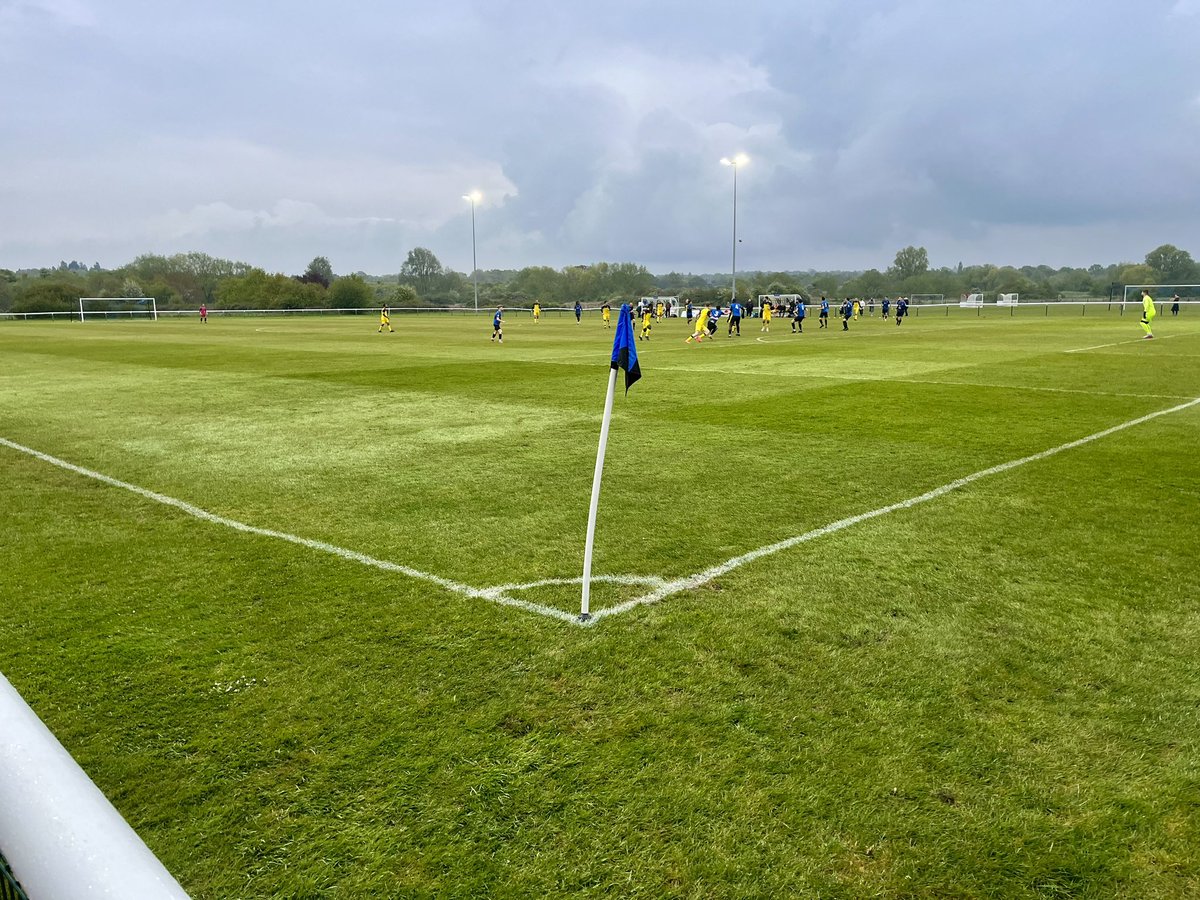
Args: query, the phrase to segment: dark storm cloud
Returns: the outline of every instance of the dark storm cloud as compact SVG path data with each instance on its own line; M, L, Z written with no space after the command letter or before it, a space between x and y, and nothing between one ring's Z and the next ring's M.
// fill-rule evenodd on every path
M732 172L717 160L740 150L752 158L739 175L739 264L749 268L886 266L898 246L922 242L938 265L966 261L1079 263L1137 257L1166 240L1200 252L1200 231L1189 208L1200 184L1195 142L1200 130L1200 78L1188 54L1200 31L1200 3L1178 2L973 3L942 0L721 4L643 3L169 4L42 0L0 3L0 39L13 50L0 59L6 127L0 135L0 266L44 264L77 257L117 264L141 252L200 249L292 272L322 253L341 271L395 272L409 247L423 244L460 270L470 267L469 189L484 191L477 218L481 267L634 259L659 270L721 271L730 260Z

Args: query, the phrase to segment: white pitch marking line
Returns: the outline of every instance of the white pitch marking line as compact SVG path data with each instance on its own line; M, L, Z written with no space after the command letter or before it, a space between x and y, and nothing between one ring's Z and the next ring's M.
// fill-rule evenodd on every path
M69 471L136 494L144 498L170 506L198 519L246 533L275 538L379 569L430 582L455 593L521 609L541 615L573 623L577 617L565 611L507 596L500 591L479 589L446 578L330 544L270 529L260 528L212 513L181 500L131 484L71 463L0 437L0 444Z
M1091 396L1173 400L1188 399L1186 395L1136 393L1124 392L1094 391L1087 390L1025 385L1010 385L989 383L883 377L878 379L866 379L873 381L901 384L975 387L1000 389L1011 391L1028 391L1077 394ZM770 377L809 377L863 382L865 380L859 376L829 375L824 374L808 376L797 376L789 373L781 376L774 375Z
M1130 344L1140 343L1146 339L1144 336L1139 338L1101 345L1073 349L1061 351L1065 353L1075 353ZM1182 336L1188 336L1191 332L1185 332L1153 338L1153 340L1158 341L1165 340Z
M581 578L550 579L525 585L509 585L480 589L323 542L249 525L216 515L180 500L118 480L2 438L0 444L65 469L176 508L191 516L247 533L276 538L384 570L431 582L462 595L517 608L572 624L591 627L604 619L700 586L747 563L883 515L935 499L980 479L1064 452L1165 415L1172 414L1200 404L1200 397L1185 403L1149 414L1041 452L970 474L918 496L870 511L842 519L817 529L758 548L698 573L669 581L647 576L601 576L595 579L619 583L659 583L655 590L628 601L598 610L588 622L580 623L575 615L559 609L509 597L502 591L543 585L581 583Z
M485 589L483 593L501 595L516 591L526 590L549 586L581 585L583 580L581 575L575 577L553 578L532 582L507 584ZM656 576L621 575L592 575L592 582L611 583L626 585L647 585L655 587L659 587L667 583L662 577Z
M640 606L655 603L675 594L698 587L747 563L877 517L935 499L980 479L1007 471L1084 445L1162 416L1173 414L1200 404L1200 397L1186 403L1148 414L1076 440L1022 458L997 465L968 475L915 497L867 512L845 518L817 529L758 548L698 573L671 581L640 597L596 611L588 625L593 625L605 618L623 613Z

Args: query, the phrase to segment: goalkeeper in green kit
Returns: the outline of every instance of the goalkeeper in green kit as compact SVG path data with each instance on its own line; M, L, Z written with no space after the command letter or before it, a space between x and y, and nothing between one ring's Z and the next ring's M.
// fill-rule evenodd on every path
M1151 339L1154 337L1151 324L1156 314L1155 304L1147 289L1142 289L1143 318L1140 320L1145 333L1144 339Z

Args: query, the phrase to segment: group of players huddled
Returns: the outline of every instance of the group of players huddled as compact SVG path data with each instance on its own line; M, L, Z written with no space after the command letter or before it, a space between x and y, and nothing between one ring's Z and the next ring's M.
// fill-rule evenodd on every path
M720 304L713 306L704 303L697 311L689 300L686 304L686 318L690 325L695 318L695 329L685 342L701 342L706 338L715 337L721 319L728 318L727 335L731 337L741 335L741 322L745 311L743 305L736 300L729 305L728 313ZM764 301L758 311L761 321L760 333L770 333L771 322L777 315L791 320L791 334L803 333L803 327L808 314L808 301L801 298L777 305L770 299ZM863 315L875 315L876 302L874 298L867 301L846 297L838 308L837 314L842 320L842 331L849 331L849 322ZM891 298L883 298L881 306L883 319L894 318L898 327L908 315L908 299L901 297L896 300L894 311ZM829 299L822 296L819 303L818 320L820 329L828 328L831 306Z
M699 342L716 336L719 322L727 318L727 336L741 336L741 322L747 314L753 314L753 307L748 311L738 299L731 302L727 311L721 304L694 306L690 299L681 304L678 312L673 300L654 300L643 298L629 307L632 326L640 323L639 340L649 340L655 323L670 315L683 315L689 325L695 324L695 329L685 342ZM765 300L758 310L761 321L760 333L769 333L772 320L777 314L790 320L792 333L803 333L803 326L808 314L808 303L802 296L795 300L776 305L771 299ZM855 298L845 298L838 308L837 315L842 321L842 331L848 331L850 322L868 314L875 316L876 298L865 301ZM908 299L901 296L894 302L885 296L880 303L883 320L894 318L898 327L908 315ZM493 316L491 341L503 343L503 306L498 306ZM819 329L828 328L831 306L830 301L822 295L819 304ZM612 325L612 305L606 301L600 308L603 326L609 329ZM577 324L581 322L583 307L578 300L573 307ZM541 305L535 303L532 309L533 323L540 322ZM381 316L384 325L390 328L386 319L386 307Z
M730 337L741 335L741 324L748 311L740 301L734 300L727 311L721 304L713 305L706 303L696 308L690 299L681 304L688 325L695 323L695 330L686 340L700 342L706 337L715 337L720 319L728 318L727 333ZM674 302L644 298L630 308L631 326L640 321L639 340L649 340L655 323L672 314L678 315ZM797 300L777 305L767 299L758 310L761 320L760 332L769 333L772 320L777 314L791 320L791 333L803 333L804 322L807 317L807 301L801 296ZM842 331L848 331L850 321L859 319L860 315L875 315L876 301L873 297L865 302L855 298L845 298L837 310L842 321ZM503 326L504 306L498 306L493 314L491 342L503 343ZM898 327L908 313L908 300L901 296L895 301L894 318ZM819 328L827 328L831 306L828 299L822 295L819 306ZM380 309L379 331L393 332L388 306ZM612 306L606 301L600 308L604 327L612 326ZM882 318L886 320L893 316L892 301L886 297L881 300ZM581 322L583 307L578 300L573 307L577 325ZM536 302L531 309L534 324L540 321L541 306ZM201 320L207 321L207 309L201 309ZM1177 314L1178 304L1172 310Z

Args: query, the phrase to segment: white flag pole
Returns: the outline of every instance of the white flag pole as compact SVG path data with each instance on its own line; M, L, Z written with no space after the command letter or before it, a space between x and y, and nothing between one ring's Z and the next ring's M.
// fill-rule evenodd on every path
M610 371L592 488L585 548L580 621L585 622L590 619L590 585L594 538L604 459L610 423L618 369L614 366Z

